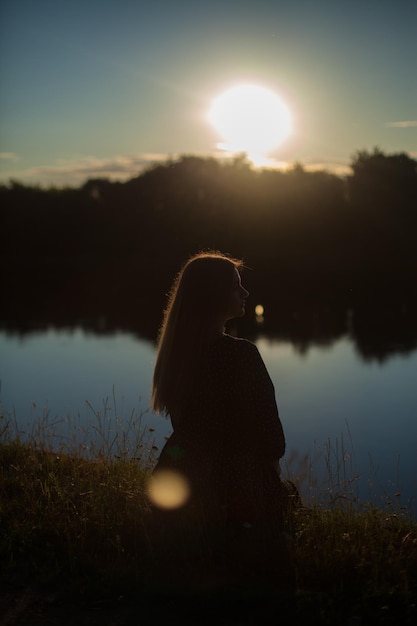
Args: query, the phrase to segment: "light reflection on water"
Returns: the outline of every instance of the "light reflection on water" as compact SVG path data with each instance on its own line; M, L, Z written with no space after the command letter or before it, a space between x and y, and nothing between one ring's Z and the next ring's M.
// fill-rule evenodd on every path
M302 357L291 343L271 341L261 337L256 342L274 382L280 413L287 439L287 453L285 459L290 462L290 472L301 473L303 455L308 454L310 459L321 457L321 461L315 461L316 474L320 474L329 454L341 473L345 470L361 477L352 487L362 499L375 499L401 492L395 499L405 504L417 494L417 468L415 452L417 441L417 387L416 382L417 350L407 356L394 356L383 363L361 361L348 339L342 339L331 346L310 348ZM51 330L21 338L0 333L0 361L1 399L6 413L14 413L20 427L27 432L36 418L48 413L50 421L63 419L64 423L55 428L57 432L70 422L88 430L90 441L97 413L113 419L117 416L124 423L138 419L143 411L142 423L153 430L148 431L147 447L155 445L160 449L171 430L169 420L153 414L148 409L155 347L152 343L122 332L107 336L92 335L78 328L75 332Z

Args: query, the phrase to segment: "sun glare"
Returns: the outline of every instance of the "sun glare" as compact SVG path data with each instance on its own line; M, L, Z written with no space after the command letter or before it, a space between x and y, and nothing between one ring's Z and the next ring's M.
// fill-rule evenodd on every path
M213 102L207 118L225 142L217 145L218 147L229 152L246 152L255 164L264 164L267 160L266 155L273 149L280 145L289 135L291 131L291 115L286 105L274 92L261 86L251 85L240 85L231 88L216 98Z

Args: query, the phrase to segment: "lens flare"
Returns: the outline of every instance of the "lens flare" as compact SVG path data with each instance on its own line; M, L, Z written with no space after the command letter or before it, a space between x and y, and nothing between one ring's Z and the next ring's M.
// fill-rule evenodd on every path
M173 509L181 507L186 503L190 496L190 489L189 484L185 477L180 473L169 470L160 470L151 476L148 486L148 498L157 506L164 509Z

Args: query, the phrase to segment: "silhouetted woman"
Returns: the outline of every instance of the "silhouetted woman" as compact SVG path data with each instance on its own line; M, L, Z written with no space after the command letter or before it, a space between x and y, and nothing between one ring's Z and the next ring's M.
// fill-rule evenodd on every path
M155 469L150 494L154 502L163 508L174 510L167 519L172 531L177 518L185 536L190 540L194 532L203 542L212 529L221 529L223 538L228 537L229 547L217 545L218 558L227 553L242 560L252 553L245 569L240 562L239 569L241 576L257 576L254 553L264 574L269 571L264 555L279 559L274 546L279 542L286 491L279 474L279 462L285 451L285 441L272 382L256 346L247 340L225 334L225 325L228 320L243 316L248 292L241 283L242 262L219 252L202 252L188 260L178 275L172 288L160 333L153 382L152 408L156 411L170 416L173 432L163 449ZM178 480L179 497L170 500L170 488L175 493L175 476ZM168 496L167 502L159 500L159 492ZM197 534L204 526L205 538Z

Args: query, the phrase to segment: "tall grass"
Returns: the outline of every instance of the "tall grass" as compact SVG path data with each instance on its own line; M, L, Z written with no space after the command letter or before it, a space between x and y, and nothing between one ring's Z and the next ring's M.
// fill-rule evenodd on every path
M44 413L30 432L21 432L13 418L0 416L0 554L3 582L21 584L26 577L35 577L47 586L65 580L67 592L87 596L149 593L155 581L154 573L155 557L149 523L151 518L146 489L149 473L158 451L153 448L152 432L147 431L139 414L132 412L127 420L119 414L114 395L111 403L106 398L100 411L89 406L92 419L90 430L74 431L74 424L69 424L70 434L65 435L62 422ZM410 623L417 613L417 525L404 508L388 503L385 508L378 508L358 501L355 476L346 442L343 438L334 445L328 442L321 451L325 471L319 483L316 478L315 464L319 459L290 457L286 471L298 484L302 493L307 494L304 505L293 510L288 519L297 579L296 616L306 624L322 624L373 623Z
M360 473L355 466L355 454L354 443L348 423L346 420L346 431L333 441L329 439L320 445L316 442L314 452L302 455L295 450L285 457L284 471L288 478L295 482L303 496L304 502L310 506L315 507L346 509L355 508L359 510L368 509L370 503L377 504L377 508L381 508L412 516L416 505L415 498L404 503L398 485L400 484L399 467L395 478L385 488L379 487L376 491L373 482L377 483L376 477L377 473L370 460L369 465L369 471ZM366 486L367 500L363 499Z
M48 407L43 407L40 414L36 404L32 404L33 414L29 423L24 426L13 411L12 415L0 405L0 417L4 425L0 431L1 441L16 439L38 449L63 452L87 458L112 457L134 458L145 467L153 463L157 449L154 444L153 429L145 425L145 418L148 411L132 409L127 413L122 402L118 405L115 389L113 386L111 397L103 398L100 408L94 407L88 399L85 404L90 418L80 415L61 417L52 415Z

